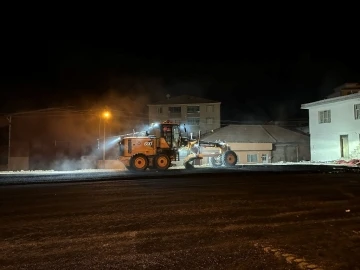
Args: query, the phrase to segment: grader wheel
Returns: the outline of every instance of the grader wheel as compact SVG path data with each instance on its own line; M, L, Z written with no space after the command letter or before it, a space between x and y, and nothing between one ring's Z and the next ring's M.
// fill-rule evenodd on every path
M154 159L154 167L158 170L162 170L162 171L166 170L170 167L171 163L171 161L168 155L164 154L158 154Z
M238 160L238 158L235 152L231 150L229 150L225 152L222 157L223 163L226 167L228 167L235 166Z
M145 171L148 167L149 163L148 159L145 155L141 154L135 154L135 155L131 157L130 162L132 172L133 171Z

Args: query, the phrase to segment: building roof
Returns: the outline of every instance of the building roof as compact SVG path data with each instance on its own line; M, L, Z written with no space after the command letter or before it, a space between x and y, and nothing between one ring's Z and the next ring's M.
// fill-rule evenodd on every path
M192 96L188 95L180 95L182 96L171 97L167 99L162 100L148 105L148 106L155 105L159 105L178 104L201 104L208 103L212 104L217 103L221 103L221 102L203 98L199 97Z
M360 83L346 83L334 88L334 92L326 97L327 98L332 98L336 97L343 96L342 92L344 91L352 93L356 93L360 91Z
M334 87L334 92L340 92L342 90L358 90L360 87L360 83L347 83L343 84L335 88Z
M323 105L335 103L343 101L356 99L360 99L360 93L356 93L354 94L350 94L348 95L331 98L326 99L310 103L303 104L301 105L301 109L309 109L309 108Z
M275 125L228 125L228 126L221 128L206 136L201 140L208 141L212 141L221 140L225 141L229 143L286 143L305 142L309 142L309 136L303 134L299 132L294 131Z

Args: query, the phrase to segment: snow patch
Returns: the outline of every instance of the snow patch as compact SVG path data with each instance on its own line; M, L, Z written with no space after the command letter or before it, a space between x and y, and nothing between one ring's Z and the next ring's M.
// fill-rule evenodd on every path
M123 172L127 170L111 169L83 169L81 170L58 171L52 170L34 170L24 171L26 170L18 171L0 171L0 175L3 174L36 174L34 175L41 174L60 174L58 173L65 174L89 173L110 172Z
M258 166L261 165L265 166L278 165L313 165L320 166L318 165L337 166L343 166L356 167L360 165L358 163L350 162L342 162L338 161L324 162L304 161L296 162L286 162L280 161L282 162L270 163L254 163L238 164L240 165L244 165L249 166L254 165Z

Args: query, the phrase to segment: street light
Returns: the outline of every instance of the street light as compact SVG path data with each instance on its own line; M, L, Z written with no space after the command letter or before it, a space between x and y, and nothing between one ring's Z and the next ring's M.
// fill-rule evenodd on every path
M103 167L105 170L105 149L106 141L105 137L106 139L105 126L105 120L110 118L111 116L110 112L108 111L104 111L102 114L102 118L104 119L103 124L104 128L103 129Z
M103 118L108 119L110 116L110 112L108 111L104 111L103 114Z

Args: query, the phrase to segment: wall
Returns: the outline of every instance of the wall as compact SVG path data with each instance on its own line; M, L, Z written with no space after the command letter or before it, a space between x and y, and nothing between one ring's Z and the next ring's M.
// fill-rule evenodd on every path
M296 144L292 143L278 143L273 145L272 143L229 143L231 149L237 153L238 157L238 163L244 164L248 163L247 160L247 154L258 154L258 163L262 163L261 156L264 154L268 155L268 163L281 162L295 162L305 160L310 160L310 152L308 143L300 143Z
M29 159L29 143L25 142L21 142L13 141L11 143L9 164L7 164L7 169L20 171L23 170L29 170L30 166Z
M17 141L30 141L34 139L43 140L59 141L84 140L88 139L92 140L102 136L102 126L99 135L99 118L85 115L79 115L68 113L50 113L46 116L39 115L21 116L14 116L12 119L12 140Z
M11 150L11 157L28 157L28 166L30 170L63 169L78 169L84 166L88 163L83 160L83 156L100 155L97 145L97 139L99 136L99 116L73 114L69 112L62 112L52 111L45 114L31 114L16 116L12 117ZM103 129L101 125L100 136L102 136Z
M270 162L269 157L271 156L272 144L273 143L229 143L229 145L233 151L237 154L238 158L238 162L239 164L243 164L252 163L247 161L247 155L250 154L256 154L257 156L258 163L262 163L262 161L261 156L264 154L268 156L268 162Z
M290 162L309 161L310 159L310 149L309 144L302 143L296 144L288 144L284 143L286 144L275 144L272 153L272 161L273 163L280 162Z
M310 145L311 153L311 160L316 161L329 161L336 160L341 158L340 141L340 135L349 135L349 152L354 151L359 144L360 124L360 120L355 120L354 115L354 104L360 104L360 98L350 100L340 101L336 103L320 105L314 107L310 107L309 110ZM331 123L327 123L319 124L318 111L331 110Z
M29 170L29 157L11 157L9 161L9 166L6 170L14 171Z
M200 107L200 128L203 134L204 133L212 131L210 130L215 130L221 127L220 123L221 119L220 110L220 103L216 103L218 104L201 104ZM214 107L214 111L212 112L208 112L206 111L207 105L213 105ZM214 124L207 124L207 118L214 118L213 123Z
M155 122L162 122L166 120L176 120L182 124L186 124L187 131L192 133L197 136L200 129L203 134L212 130L220 128L220 122L221 118L220 111L220 102L215 104L202 104L196 105L198 104L168 105L149 105L149 124ZM181 106L181 114L171 116L168 112L169 108L174 106ZM200 117L200 126L196 126L188 125L187 120L190 117ZM187 113L187 106L200 106L200 114L191 114L193 115ZM206 112L207 105L214 105L214 112ZM213 124L207 124L207 118L214 118ZM162 114L158 113L158 108L162 107Z
M263 150L267 151L271 151L273 148L273 147L272 143L228 143L232 150L239 150L256 151Z
M238 164L261 163L263 163L261 158L263 154L268 156L269 157L267 158L271 157L271 151L263 151L265 150L257 151L244 151L234 150L238 157ZM250 154L256 154L257 156L257 162L248 162L247 159L247 155ZM265 163L270 163L270 162L269 158L268 160L269 161Z
M162 122L166 120L168 120L168 106L166 105L150 105L148 106L149 112L149 124L156 122ZM162 114L158 113L158 108L162 107Z

